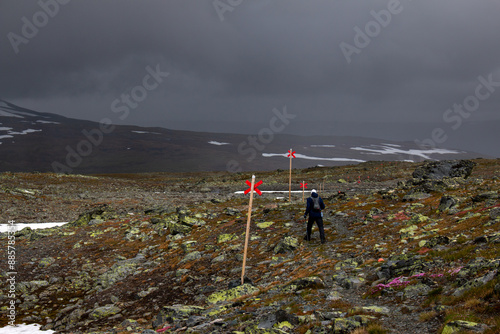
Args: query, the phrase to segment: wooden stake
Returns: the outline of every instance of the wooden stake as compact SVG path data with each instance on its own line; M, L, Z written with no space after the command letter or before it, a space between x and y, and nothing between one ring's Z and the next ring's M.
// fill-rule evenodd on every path
M246 231L246 235L244 249L243 262L241 278L241 283L243 286L244 282L245 270L247 253L248 245L250 231L251 211L252 213L253 196L255 180L255 175L252 175L252 178L250 190L250 196L248 213Z
M304 180L302 184L303 186L302 185L303 191L303 203L305 199L304 195L305 193L305 182Z
M289 202L291 202L291 182L292 166L292 148L290 148L290 164L289 181Z

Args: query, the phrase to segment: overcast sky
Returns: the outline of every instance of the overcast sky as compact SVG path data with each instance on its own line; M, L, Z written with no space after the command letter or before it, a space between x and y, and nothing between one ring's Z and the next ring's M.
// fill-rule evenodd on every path
M264 127L268 127L275 108L296 116L283 131L303 135L321 134L366 136L412 141L430 139L440 146L462 148L499 156L500 94L500 1L484 0L369 0L216 0L0 0L0 98L39 111L56 113L71 117L98 121L108 117L116 123L218 132L256 133ZM469 109L452 109L456 103Z

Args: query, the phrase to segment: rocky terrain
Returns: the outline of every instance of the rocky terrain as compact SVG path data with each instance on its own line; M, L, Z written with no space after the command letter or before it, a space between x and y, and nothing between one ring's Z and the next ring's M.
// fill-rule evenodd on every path
M500 232L500 160L470 160L414 163L404 162L369 162L350 166L295 169L292 174L295 190L303 180L318 190L327 207L324 213L327 242L322 245L315 225L312 242L304 242L305 227L302 194L294 192L288 202L288 170L256 172L256 179L264 181L259 190L285 190L283 194L269 193L254 197L245 282L240 284L249 196L234 192L245 190L252 173L174 173L95 175L62 175L47 173L0 173L0 217L3 224L13 219L18 223L32 222L71 221L64 226L45 230L22 229L15 233L16 323L39 323L59 333L427 333L500 333ZM1 267L2 326L7 325L9 268L5 259ZM4 232L0 240L7 250L8 236Z

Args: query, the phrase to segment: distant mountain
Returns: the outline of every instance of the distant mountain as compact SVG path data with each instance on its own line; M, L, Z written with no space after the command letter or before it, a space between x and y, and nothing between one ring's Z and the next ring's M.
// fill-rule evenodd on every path
M195 132L133 126L113 125L104 121L98 122L73 119L54 114L38 112L20 107L0 99L0 171L52 171L66 173L110 173L143 172L239 171L285 169L289 167L287 152L291 147L296 152L292 167L303 168L320 165L327 166L353 164L370 160L381 160L390 161L401 160L410 161L454 159L489 157L472 152L443 149L422 150L412 142L399 142L360 137L318 136L297 136L274 133L271 129L265 128L255 135Z

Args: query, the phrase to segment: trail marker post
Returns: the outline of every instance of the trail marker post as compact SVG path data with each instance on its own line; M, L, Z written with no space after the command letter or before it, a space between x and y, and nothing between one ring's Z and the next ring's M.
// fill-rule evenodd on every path
M262 180L255 184L255 175L252 175L252 179L250 183L247 179L246 184L250 186L244 193L245 194L250 193L247 222L246 228L246 232L244 250L242 270L241 279L241 283L243 286L244 281L246 262L248 246L250 230L250 225L252 208L253 200L253 192L255 191L260 195L263 193L256 187L262 184Z
M300 188L304 189L303 190L303 203L305 198L304 196L305 188L307 188L307 182L306 184L304 180L301 184L300 182Z
M295 158L295 152L294 150L293 152L291 147L290 150L288 152L288 157L290 157L290 164L289 181L289 200L291 203L291 182L292 164L292 158Z

